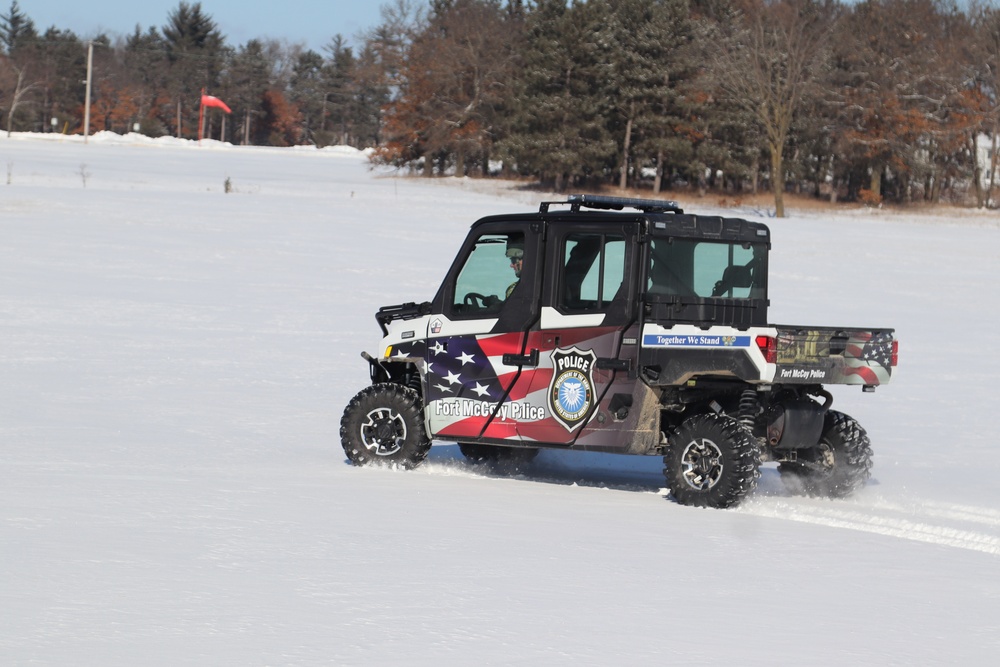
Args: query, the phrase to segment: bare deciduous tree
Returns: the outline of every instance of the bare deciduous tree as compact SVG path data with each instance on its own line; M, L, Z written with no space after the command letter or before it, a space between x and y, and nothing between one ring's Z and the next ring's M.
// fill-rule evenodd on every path
M513 52L506 16L499 5L481 0L457 0L453 2L432 4L432 11L422 29L414 32L405 54L405 63L399 68L400 82L399 93L386 109L387 146L382 156L391 161L413 154L422 154L425 162L425 174L430 175L433 158L444 155L453 156L456 176L463 176L469 163L476 163L485 173L494 137L495 109L509 88Z
M9 70L8 75L3 77L9 81L8 86L3 86L4 88L11 87L7 116L7 136L10 137L12 132L13 119L18 107L25 103L27 95L39 85L36 82L26 83L25 79L27 67L20 67L8 61L3 64Z
M982 85L986 93L985 98L990 103L988 114L987 125L990 131L990 159L985 198L985 202L991 206L997 206L997 200L994 195L998 170L1000 170L1000 107L1000 8L986 5L973 5L972 12L975 30L977 53L979 57L979 73Z
M712 65L715 81L727 99L750 114L759 125L771 160L771 181L777 217L784 217L784 201L785 177L784 154L794 117L822 70L826 56L825 44L829 29L828 15L823 6L809 0L765 0L762 6L744 15L742 23L733 35L719 41L720 47Z

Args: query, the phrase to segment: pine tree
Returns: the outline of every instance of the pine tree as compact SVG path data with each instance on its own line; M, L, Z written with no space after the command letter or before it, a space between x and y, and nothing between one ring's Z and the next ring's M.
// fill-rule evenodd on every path
M741 0L691 0L691 38L682 56L691 71L678 83L675 114L678 122L672 125L664 168L669 168L671 175L696 186L700 195L704 194L722 170L724 179L728 177L737 192L746 186L756 195L763 167L769 160L760 126L753 113L740 101L721 93L710 67L705 66L717 57L721 44L728 43L735 28L743 19L736 5L742 6Z
M231 54L224 79L224 85L229 98L227 102L233 110L233 120L237 128L237 143L251 143L266 142L270 132L259 131L257 119L265 92L272 88L271 76L273 63L268 59L264 45L260 40L252 39Z
M9 55L14 55L18 48L28 42L37 38L37 34L32 20L22 12L17 0L13 0L9 11L5 14L0 15L0 45L5 53Z
M533 174L559 191L586 177L597 177L614 164L616 149L606 121L613 111L609 95L612 70L608 62L609 45L599 40L607 6L599 2L575 2L569 6L562 0L539 0L526 16L526 40L520 63L520 74L514 85L516 105L511 111L510 134L500 145L501 153L515 162L520 173Z
M382 70L378 56L372 45L366 43L358 55L353 68L353 75L350 82L354 107L351 115L355 146L360 148L380 145L382 134L382 110L388 103L390 96L390 90Z
M24 122L28 115L24 113L42 87L38 77L38 40L33 23L21 10L16 0L13 0L8 14L0 16L0 44L7 53L6 57L0 57L0 100L6 112L6 129L9 136L17 123L19 129L37 129L31 121Z
M168 54L173 58L179 58L186 54L218 49L221 45L222 38L213 19L202 11L201 3L189 4L181 0L177 8L168 15L168 23L162 30L168 44Z
M156 28L151 27L144 33L138 25L126 39L120 55L131 87L136 91L139 123L141 132L154 136L162 135L165 131L164 118L169 119L175 109L170 104L166 96L167 82L167 61L165 40Z
M170 85L174 100L181 112L183 129L175 127L175 132L179 134L185 129L188 136L197 136L198 107L202 88L211 91L219 85L224 39L211 16L202 11L201 3L190 4L183 1L168 16L168 23L161 30L166 43L166 52L170 67Z
M323 86L323 97L325 109L324 128L332 132L332 138L338 143L349 144L357 121L356 117L358 104L356 97L354 82L355 76L355 60L352 49L346 45L344 38L338 33L326 48L329 56L322 70Z
M606 4L605 11L608 18L601 28L600 40L610 46L608 57L612 66L610 94L616 112L608 119L619 146L619 187L625 189L635 144L642 143L645 150L662 149L665 137L678 122L674 115L677 81L693 68L682 57L690 38L687 0L590 0Z
M289 99L300 109L302 120L302 135L304 139L318 145L322 146L328 143L322 135L322 127L324 120L324 102L325 96L323 88L322 73L324 62L321 55L311 50L305 50L298 54L293 65L289 88Z

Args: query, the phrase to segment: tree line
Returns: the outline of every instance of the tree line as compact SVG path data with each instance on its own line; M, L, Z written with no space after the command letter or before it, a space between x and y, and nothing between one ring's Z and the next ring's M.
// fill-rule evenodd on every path
M6 13L0 13L0 103L7 130L83 133L87 47L93 43L91 119L90 133L103 130L125 133L133 130L152 136L198 137L199 99L203 90L225 102L233 110L230 118L218 113L208 114L205 136L243 144L280 146L341 143L359 146L376 145L380 131L380 109L390 96L371 46L366 43L357 55L342 36L334 36L321 54L297 44L257 38L235 47L227 44L214 19L197 3L180 2L161 27L139 28L127 36L102 34L86 40L67 30L51 27L41 33L15 0Z
M123 36L94 37L94 82L90 130L196 137L199 91L220 97L233 109L232 117L210 113L206 135L238 143L278 145L339 143L376 148L374 159L427 174L492 175L530 178L556 190L606 186L652 190L682 188L738 194L769 189L780 217L786 192L867 203L929 201L995 205L1000 108L1000 8L974 0L963 8L949 0L658 0L432 0L419 6L399 0L382 8L382 20L352 47L339 34L320 52L263 38L232 48L200 5L181 2L163 25ZM0 102L9 130L82 132L86 41L55 26L40 34L15 1L0 20Z

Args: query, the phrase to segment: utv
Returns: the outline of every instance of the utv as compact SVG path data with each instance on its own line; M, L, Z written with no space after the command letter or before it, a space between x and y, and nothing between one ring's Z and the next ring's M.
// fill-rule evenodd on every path
M852 417L831 409L832 397L823 385L849 383L870 391L890 380L898 350L893 330L767 324L769 227L743 219L685 214L675 202L573 194L563 202L544 202L537 213L490 216L476 222L432 301L384 307L375 314L384 336L377 355L361 354L370 365L372 383L349 402L341 422L341 443L352 464L414 467L425 459L432 441L455 442L472 461L528 461L542 448L663 456L667 486L678 503L722 508L737 504L756 488L761 462L776 461L782 477L809 493L843 498L869 479L873 455L867 434Z

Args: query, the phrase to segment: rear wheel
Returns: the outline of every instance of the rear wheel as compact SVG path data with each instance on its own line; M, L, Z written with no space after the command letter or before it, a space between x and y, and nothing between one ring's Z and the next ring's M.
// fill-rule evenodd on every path
M846 414L831 410L827 413L820 441L816 447L799 452L797 463L779 463L779 471L787 487L794 492L804 492L810 495L843 498L853 493L869 479L872 466L872 451L870 441L865 431L856 420Z
M669 438L668 452L664 459L666 480L674 499L680 504L704 507L724 508L736 505L755 489L759 477L760 455L756 442L748 430L736 420L725 415L707 414L692 417L684 421L676 433Z
M342 445L347 456L354 465L381 465L396 466L409 469L417 466L425 459L431 445L425 431L421 398L417 392L407 387L391 383L379 383L368 387L357 394L349 403L342 418L340 432Z

